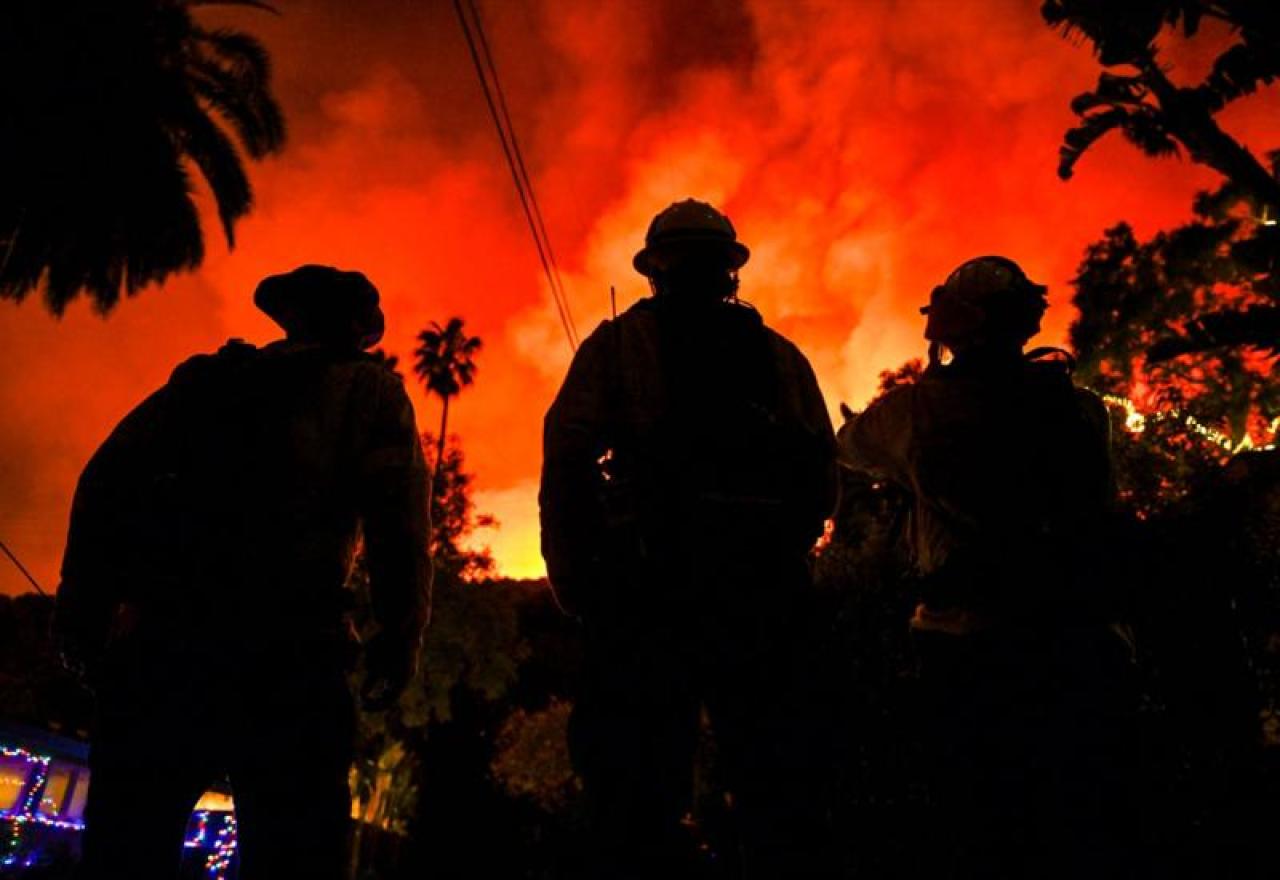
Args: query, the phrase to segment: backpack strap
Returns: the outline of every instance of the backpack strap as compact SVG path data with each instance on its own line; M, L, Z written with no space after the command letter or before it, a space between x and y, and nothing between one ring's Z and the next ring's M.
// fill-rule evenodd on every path
M1073 354L1062 348L1050 346L1041 346L1026 352L1024 358L1028 363L1043 364L1057 364L1063 366L1068 375L1073 374L1077 365L1077 360Z

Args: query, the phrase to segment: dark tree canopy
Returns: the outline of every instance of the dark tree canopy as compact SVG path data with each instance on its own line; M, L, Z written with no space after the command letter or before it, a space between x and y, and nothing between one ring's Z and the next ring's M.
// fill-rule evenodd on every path
M8 0L0 6L0 171L0 297L20 301L42 286L47 306L57 315L83 290L104 313L121 297L202 262L205 244L193 193L193 169L211 189L228 244L233 244L235 223L249 211L253 200L244 157L259 159L283 146L285 131L281 110L271 91L269 54L257 40L241 31L203 28L192 14L195 6L216 5L268 6L249 0Z
M1116 129L1149 156L1182 154L1219 172L1226 179L1217 190L1199 195L1191 224L1140 243L1127 225L1116 226L1089 251L1076 284L1080 317L1073 329L1072 344L1105 384L1129 383L1154 381L1158 392L1178 405L1215 400L1218 424L1239 438L1262 413L1275 412L1265 378L1280 347L1280 178L1280 150L1266 154L1263 161L1219 126L1216 117L1227 105L1280 79L1280 4L1264 0L1139 0L1122 3L1100 0L1045 0L1041 11L1047 23L1090 42L1104 67L1096 87L1072 100L1080 124L1066 133L1060 153L1059 174L1068 179L1086 150L1104 134ZM1192 38L1211 20L1227 26L1230 40L1199 84L1176 85L1161 58L1155 38L1167 27Z
M1079 357L1078 380L1101 393L1134 400L1146 412L1166 414L1126 425L1124 412L1117 412L1117 472L1124 501L1136 512L1145 516L1183 497L1200 474L1215 470L1251 437L1265 439L1275 434L1271 421L1280 410L1280 392L1271 375L1272 356L1255 345L1218 344L1176 351L1184 340L1192 340L1208 314L1245 314L1260 309L1274 310L1249 264L1236 255L1242 220L1206 214L1204 200L1193 222L1140 242L1128 224L1118 223L1088 249L1074 280L1077 317L1070 329L1071 346Z
M878 380L877 398L900 386L914 383L922 377L925 367L922 358L913 358L903 363L897 368L882 371L879 375Z

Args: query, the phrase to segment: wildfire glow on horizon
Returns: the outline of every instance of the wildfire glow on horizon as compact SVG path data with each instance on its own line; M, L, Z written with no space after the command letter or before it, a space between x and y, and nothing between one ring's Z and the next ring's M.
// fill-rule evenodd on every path
M578 328L584 335L609 314L611 285L622 309L648 292L629 264L653 213L688 195L713 202L729 214L753 256L742 272L742 295L811 357L831 409L867 400L881 371L923 354L921 304L932 286L962 260L983 253L1005 253L1052 289L1043 343L1062 343L1071 315L1069 281L1086 245L1117 220L1128 220L1142 236L1186 219L1194 192L1215 185L1214 175L1185 161L1148 159L1113 135L1089 152L1068 184L1055 177L1057 148L1072 119L1068 101L1095 83L1099 68L1089 51L1043 25L1037 0L869 0L865 2L490 0L480 7ZM259 278L310 261L363 270L380 288L389 329L382 346L408 368L419 329L457 314L484 343L475 384L451 404L450 421L476 479L476 507L500 522L473 539L491 547L501 574L540 576L536 500L542 417L568 364L569 351L449 0L283 0L279 17L244 9L201 9L200 18L252 31L269 47L290 133L282 156L250 168L257 204L229 253L206 222L209 256L201 269L123 303L104 319L80 300L59 321L34 298L0 305L0 533L50 590L56 583L73 484L89 456L117 421L187 357L236 336L263 343L279 335L250 299ZM1280 101L1272 91L1237 103L1220 120L1230 132L1256 148L1280 146ZM1188 79L1202 71L1213 50L1211 39L1178 47L1172 56ZM420 426L433 428L440 410L409 377ZM0 564L0 592L24 592L22 575Z

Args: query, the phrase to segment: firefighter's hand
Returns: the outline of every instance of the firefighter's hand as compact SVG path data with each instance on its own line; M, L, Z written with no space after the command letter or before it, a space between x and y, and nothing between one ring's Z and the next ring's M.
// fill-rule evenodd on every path
M365 648L365 661L366 675L361 691L361 702L365 711L384 711L396 705L401 695L417 673L419 662L419 646L416 640L406 640L381 631L369 641Z
M64 612L55 614L50 634L58 657L63 667L73 676L84 689L92 693L94 689L93 685L103 652L102 639L90 637L74 617Z
M59 637L55 641L55 645L61 664L77 681L85 689L91 693L95 690L92 685L97 664L92 658L92 652L86 650L74 639Z

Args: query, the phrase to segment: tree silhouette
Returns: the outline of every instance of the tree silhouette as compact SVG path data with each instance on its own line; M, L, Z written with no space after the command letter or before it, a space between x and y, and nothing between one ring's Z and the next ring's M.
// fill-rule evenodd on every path
M1184 355L1257 349L1280 355L1280 284L1275 272L1280 255L1280 180L1277 176L1280 151L1268 153L1266 164L1220 127L1215 117L1232 102L1280 79L1280 18L1270 4L1243 0L1144 0L1132 3L1112 3L1101 0L1044 0L1041 13L1048 24L1090 41L1102 65L1112 69L1101 73L1096 88L1073 99L1072 108L1081 122L1066 133L1060 152L1059 175L1068 179L1085 151L1105 134L1116 129L1149 156L1182 154L1221 173L1227 180L1219 190L1199 197L1196 207L1198 229L1152 245L1174 257L1188 245L1201 253L1189 264L1173 259L1166 266L1174 274L1186 267L1198 278L1233 284L1241 295L1228 302L1215 295L1185 308L1180 321L1166 325L1164 334L1147 340L1147 358L1156 363ZM1166 25L1193 38L1206 18L1229 25L1233 38L1201 82L1191 86L1175 85L1162 63L1154 40ZM1213 245L1206 251L1197 240Z
M1272 420L1280 411L1280 392L1271 375L1270 357L1254 348L1226 344L1167 356L1168 342L1184 339L1201 309L1247 314L1264 296L1254 289L1254 277L1246 262L1232 255L1240 220L1197 213L1194 221L1141 242L1128 224L1117 224L1088 248L1075 276L1073 304L1079 312L1070 329L1071 345L1078 357L1077 379L1099 392L1131 399L1147 413L1165 412L1165 418L1145 418L1140 430L1128 430L1119 411L1116 435L1117 475L1124 505L1142 517L1182 500L1199 474L1215 471L1249 438L1255 445L1270 442L1276 434ZM1229 436L1229 442L1215 442L1188 421Z
M281 148L286 134L282 114L271 90L269 55L258 40L238 30L204 28L191 14L196 6L237 5L269 10L265 4L246 0L8 0L0 6L0 175L0 297L20 301L43 284L46 305L57 315L83 290L105 314L125 295L200 264L204 255L203 233L192 191L192 167L211 190L228 244L233 246L235 222L248 212L254 200L242 157L260 158Z
M369 352L370 356L378 363L398 378L403 379L403 375L399 368L399 359L397 355L388 353L385 349L378 347Z
M1231 102L1280 77L1280 20L1267 5L1250 0L1144 0L1132 3L1113 3L1102 0L1044 0L1042 14L1046 21L1069 35L1079 33L1089 40L1103 66L1128 68L1126 73L1102 72L1095 90L1078 95L1071 104L1082 123L1067 133L1060 154L1059 175L1068 179L1083 152L1108 131L1117 130L1150 156L1171 155L1185 149L1192 160L1207 165L1248 190L1257 201L1280 209L1280 181L1244 146L1221 129L1214 117ZM1199 85L1184 88L1173 83L1160 61L1154 39L1165 25L1180 27L1188 38L1195 35L1203 18L1214 18L1230 25L1237 39L1217 57L1211 71Z
M463 319L452 316L443 327L436 321L418 334L419 345L415 350L415 373L423 383L428 393L438 396L442 400L441 422L437 438L432 478L428 488L428 504L433 497L443 464L450 400L473 382L476 369L474 358L482 348L482 339L466 335Z

